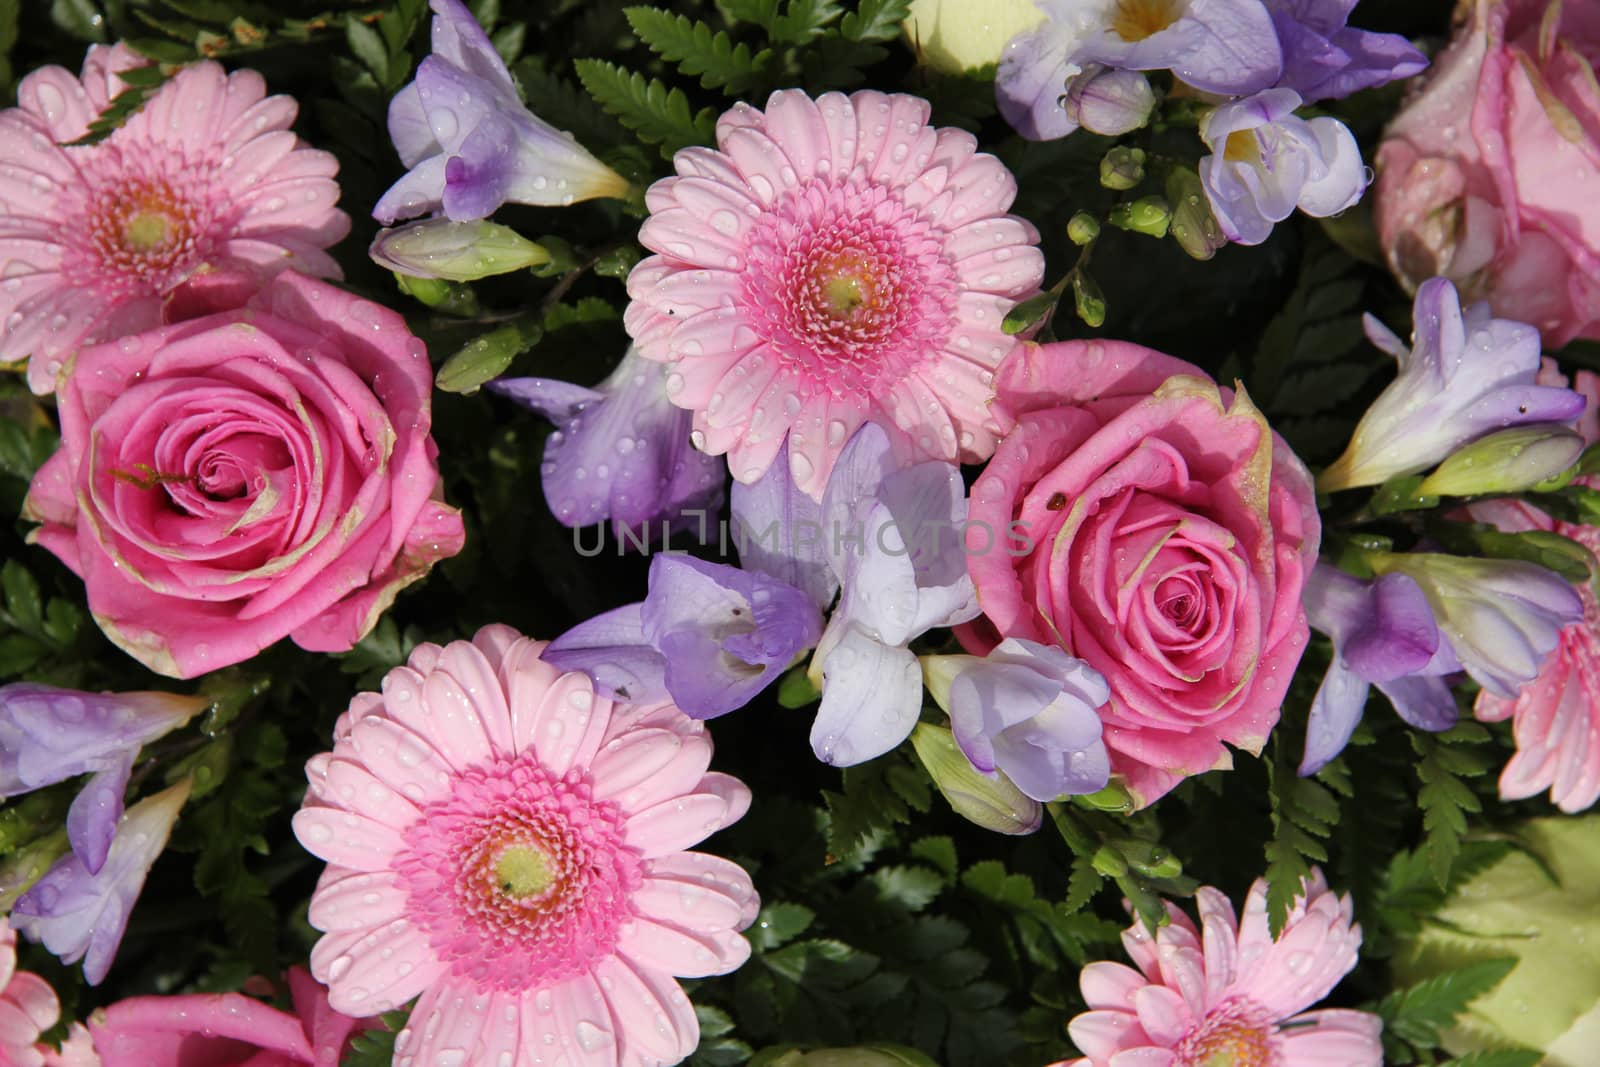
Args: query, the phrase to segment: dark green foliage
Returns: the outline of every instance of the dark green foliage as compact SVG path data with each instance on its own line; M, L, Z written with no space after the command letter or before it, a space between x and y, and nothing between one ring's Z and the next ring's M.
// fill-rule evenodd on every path
M715 112L709 107L691 115L689 102L682 90L669 88L658 79L646 79L642 74L630 73L618 65L598 60L578 60L575 66L583 85L602 107L649 144L658 144L662 155L669 160L679 149L693 145L707 145L714 141Z

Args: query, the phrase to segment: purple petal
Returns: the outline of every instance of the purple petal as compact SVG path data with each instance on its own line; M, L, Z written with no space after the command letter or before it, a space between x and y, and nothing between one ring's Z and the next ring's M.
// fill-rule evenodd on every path
M188 779L137 804L125 813L105 862L98 873L91 874L78 856L70 852L55 863L44 877L18 899L10 917L16 930L41 943L66 964L84 960L84 978L92 985L99 985L109 970L150 867L163 850L190 788Z
M797 488L789 472L787 440L762 477L750 484L735 482L731 495L733 526L741 564L748 569L767 574L805 591L819 609L827 608L840 586L828 563L821 505Z
M1339 663L1337 657L1330 666L1313 701L1308 720L1306 747L1298 773L1303 777L1315 774L1343 750L1361 718L1370 689L1369 683Z
M666 365L643 360L631 346L614 373L594 391L549 379L512 379L491 384L490 388L544 414L557 425L547 440L541 468L543 492L552 512L562 524L577 528L610 519L621 531L664 520L674 527L708 524L725 481L723 461L695 450L689 440L693 414L672 405L665 394Z
M1003 118L1024 137L1036 141L1047 141L1066 136L1078 128L1078 123L1061 105L1068 79L1080 69L1071 56L1075 42L1059 29L1055 19L1049 18L1037 28L1020 35L1008 45L999 63L995 83L998 108Z
M1328 117L1318 117L1304 123L1316 141L1322 172L1320 178L1315 168L1311 177L1302 188L1297 204L1301 211L1311 216L1321 218L1333 216L1352 206L1360 199L1368 184L1367 170L1353 134L1339 120Z
M208 705L206 699L155 692L94 694L33 683L15 683L0 687L0 797L14 796L82 774L106 769L184 723Z
M1452 689L1443 678L1416 676L1378 683L1378 688L1389 700L1403 720L1417 728L1438 733L1453 726L1459 717L1459 709Z
M516 88L503 61L480 24L461 0L431 0L430 6L435 15L431 28L432 52L493 86L501 94L516 98Z
M597 687L614 699L643 704L659 702L668 698L665 680L665 659L643 636L642 604L636 603L597 616L575 626L549 644L541 654L542 659L563 671L583 671L589 675Z
M829 628L835 630L832 639L823 638L829 647L822 660L823 694L810 737L817 758L834 766L852 766L886 753L904 741L916 724L922 701L922 675L916 658L908 649L886 645L850 624L839 625L837 616Z
M402 88L392 99L388 112L388 132L402 162L407 168L414 168L426 158L440 153L442 149L434 135L421 99L417 84L413 82Z
M1139 128L1145 124L1155 103L1155 96L1147 78L1141 73L1133 71L1096 70L1074 78L1066 96L1064 108L1075 121L1092 132L1110 136L1119 136Z
M917 583L921 587L948 586L958 582L967 571L962 531L967 517L965 487L959 468L952 464L934 461L915 465L888 475L882 482L879 499L887 508L899 540L909 552ZM883 547L877 543L881 529L869 529L869 550Z
M876 423L866 422L854 433L839 455L821 499L821 512L825 542L824 547L835 575L842 580L849 567L851 556L859 554L865 543L864 513L878 497L883 480L898 468L887 433Z
M578 415L581 411L605 399L605 395L598 391L555 379L532 377L498 379L487 384L489 391L508 397L525 407L542 415L559 426Z
M1238 96L1258 92L1277 83L1282 70L1282 53L1271 18L1258 0L1191 0L1181 17L1167 28L1136 42L1127 42L1108 30L1082 51L1085 58L1116 68L1147 70L1170 69L1180 80L1201 91Z
M1427 66L1426 58L1399 35L1376 33L1345 27L1353 4L1350 0L1266 0L1284 52L1284 72L1279 84L1297 90L1307 102L1344 97L1356 91L1414 75Z
M651 566L648 595L641 612L643 632L665 659L665 684L678 706L695 717L708 718L740 708L779 676L801 651L815 644L821 632L821 616L807 595L782 581L725 565L674 555L655 557Z
M97 874L103 867L124 809L124 795L131 773L137 750L127 752L110 760L104 768L92 776L75 798L69 810L66 823L69 843L90 874Z
M1426 595L1412 578L1399 572L1381 576L1367 588L1363 613L1345 633L1339 654L1345 665L1370 682L1386 682L1419 672L1431 661L1440 643L1439 631Z

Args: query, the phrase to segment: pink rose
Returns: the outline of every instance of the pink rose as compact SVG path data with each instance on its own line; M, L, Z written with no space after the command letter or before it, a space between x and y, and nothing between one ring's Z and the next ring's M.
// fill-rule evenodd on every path
M345 651L368 632L399 590L460 549L465 532L458 512L440 502L435 446L430 436L431 371L424 348L399 315L327 284L287 272L269 283L241 310L212 314L80 350L58 395L62 435L60 450L37 472L22 513L42 525L31 536L84 578L92 614L113 642L157 672L187 678L246 659L286 635L308 651Z
M1302 583L1316 557L1321 531L1310 475L1244 395L1223 391L1197 367L1123 341L1023 345L1000 367L994 413L1007 433L973 488L968 533L969 565L985 617L961 631L964 644L982 653L1001 636L1056 643L1103 674L1112 694L1101 711L1112 767L1142 806L1155 800L1188 775L1232 765L1224 742L1257 754L1271 730L1309 633L1301 601Z
M328 991L302 968L293 968L288 977L295 1014L283 1012L250 997L235 993L135 997L115 1003L91 1016L89 1030L101 1067L336 1067L350 1037L363 1022L335 1012L328 1003Z
M1600 56L1600 6L1548 0L1464 0L1468 18L1418 94L1393 123L1377 156L1376 218L1381 242L1393 270L1411 290L1435 274L1451 278L1467 299L1488 299L1497 315L1538 325L1548 346L1558 347L1577 337L1600 338L1600 152L1600 87L1592 66Z

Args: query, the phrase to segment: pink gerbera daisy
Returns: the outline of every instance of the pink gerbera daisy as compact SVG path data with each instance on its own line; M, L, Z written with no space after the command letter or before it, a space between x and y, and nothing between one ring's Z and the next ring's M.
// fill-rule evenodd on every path
M1115 962L1091 962L1080 974L1081 991L1092 1010L1071 1020L1068 1033L1085 1056L1058 1067L1357 1067L1382 1067L1381 1020L1371 1013L1333 1009L1310 1012L1304 1010L1325 997L1356 962L1362 934L1353 922L1350 898L1333 895L1319 871L1314 870L1276 940L1269 933L1264 879L1251 886L1240 923L1229 900L1215 888L1202 887L1197 895L1203 933L1179 907L1167 905L1171 919L1153 938L1138 920L1123 934L1123 943L1139 970Z
M651 1067L684 1059L699 1042L695 1011L674 979L730 972L748 958L749 945L739 932L756 914L757 899L748 875L731 862L682 850L742 816L750 793L737 779L707 771L712 746L703 726L671 705L629 706L599 698L586 674L562 673L539 658L543 645L497 625L447 648L424 643L384 678L382 694L360 693L336 725L334 749L307 764L311 788L293 826L302 844L329 863L310 904L310 922L325 933L310 955L313 974L329 986L331 1007L352 1017L385 1011L420 995L396 1044L395 1066L471 1064L528 1067L567 1060L575 1067Z
M298 107L290 96L266 97L262 76L249 70L228 74L215 62L203 62L181 70L116 131L99 143L72 147L124 85L117 74L143 62L124 46L91 48L80 79L55 66L31 73L18 87L19 106L0 113L0 285L0 363L29 358L29 384L40 395L52 391L58 373L77 346L159 326L165 304L184 283L203 285L214 279L258 281L289 266L318 277L339 277L339 268L324 250L347 234L350 220L338 208L337 162L331 154L305 147L289 129Z
M7 1067L43 1067L47 1062L48 1050L38 1043L41 1032L55 1025L59 1016L59 1003L50 985L37 975L16 970L16 934L5 917L0 916L0 1065Z
M966 131L928 127L930 105L920 98L867 91L810 98L796 89L773 93L764 112L741 102L719 119L716 150L689 147L674 158L678 175L651 186L640 241L654 252L631 273L626 326L645 357L672 364L667 386L675 404L695 411L695 443L710 454L728 454L733 476L747 483L763 475L787 437L791 471L800 489L818 498L839 452L864 420L883 423L903 460L982 461L993 452L998 429L987 412L993 372L1016 342L1000 329L1009 307L1037 291L1044 268L1036 231L1026 220L1005 214L1016 194L1015 178Z

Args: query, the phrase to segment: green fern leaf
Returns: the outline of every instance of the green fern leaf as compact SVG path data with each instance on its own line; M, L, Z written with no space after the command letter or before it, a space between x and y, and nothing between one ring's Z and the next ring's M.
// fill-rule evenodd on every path
M585 88L603 108L632 130L647 144L659 144L663 157L669 160L683 147L713 144L715 137L715 113L710 107L692 115L688 99L680 89L670 89L658 79L647 79L639 73L631 73L612 63L591 59L581 59L574 62L577 73Z
M625 14L635 34L654 51L668 61L676 64L683 74L700 77L703 88L721 88L728 96L741 96L766 83L773 56L769 48L753 54L747 44L734 45L726 32L713 32L707 24L653 8L640 6L625 9Z

